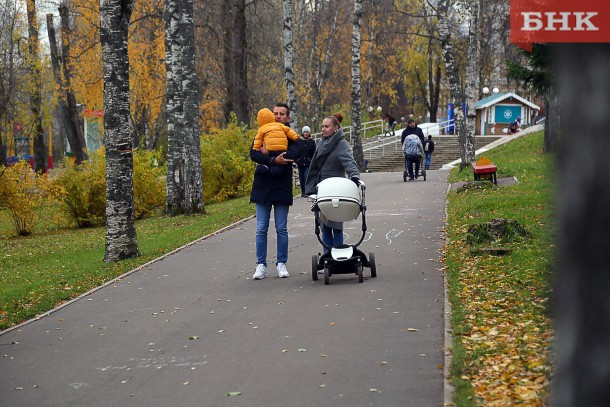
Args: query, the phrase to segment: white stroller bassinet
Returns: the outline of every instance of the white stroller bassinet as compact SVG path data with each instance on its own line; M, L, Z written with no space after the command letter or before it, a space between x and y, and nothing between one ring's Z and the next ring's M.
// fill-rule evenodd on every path
M352 181L346 178L340 177L334 177L323 180L317 185L317 204L321 212L328 220L338 222L344 222L357 219L361 211L361 200L362 200L360 188Z
M366 232L366 222L365 185L361 182L357 185L349 179L338 177L322 180L317 186L317 196L312 207L315 221L315 233L318 240L326 250L325 254L312 255L312 280L318 280L318 270L324 270L324 282L327 286L330 282L330 277L335 274L356 274L360 283L364 282L363 267L371 268L371 277L377 276L374 253L370 252L368 257L357 247L363 242ZM345 222L357 219L360 213L362 213L361 219L362 223L362 235L357 243L348 245L344 244L337 247L329 247L322 240L320 236L320 221L324 218L336 222Z

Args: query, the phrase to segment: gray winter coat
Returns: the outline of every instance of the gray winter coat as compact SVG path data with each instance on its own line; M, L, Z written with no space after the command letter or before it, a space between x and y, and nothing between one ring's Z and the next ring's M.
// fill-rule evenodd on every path
M317 144L316 151L312 159L307 177L305 193L309 195L317 193L317 184L325 179L333 177L345 177L346 173L349 178L360 178L360 174L348 143L343 136L343 131L340 127L335 134L327 138L323 137ZM327 226L339 229L343 224L334 222L325 222Z

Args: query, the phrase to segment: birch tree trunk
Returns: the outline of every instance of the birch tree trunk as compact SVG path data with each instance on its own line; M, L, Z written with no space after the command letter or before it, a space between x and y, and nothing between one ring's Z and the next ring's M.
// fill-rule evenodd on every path
M76 98L72 89L72 68L69 63L71 43L70 42L71 31L68 2L63 1L59 7L59 12L61 20L62 55L64 79L64 88L62 89L65 94L65 99L68 111L68 119L70 122L74 139L70 145L72 150L76 157L76 162L79 163L88 159L87 153L85 152L86 146L86 142L84 134L83 126L78 109Z
M607 157L610 146L608 131L610 125L610 75L610 44L556 44L557 52L554 66L557 70L562 113L561 136L558 140L557 166L559 235L557 251L554 311L556 317L558 369L554 386L554 405L560 407L604 407L610 405L610 331L607 326L610 319L610 297L607 292L610 285L610 265L608 261L610 220L610 189L608 185L610 174Z
M290 126L293 128L298 128L297 107L294 78L293 57L292 24L292 0L283 0L283 11L284 51L284 65L286 89L287 101L290 111Z
M104 262L114 262L140 256L135 225L133 186L133 136L130 123L129 63L128 54L128 27L135 0L100 0L100 21L101 25L100 36L102 47L104 82L104 132L106 151L106 244Z
M352 87L351 95L352 103L353 155L360 171L364 173L365 169L362 142L360 134L361 122L361 72L360 68L361 58L361 48L360 25L362 10L362 0L354 0L354 12L352 38L352 58L351 65Z
M478 27L480 7L480 0L473 0L469 7L469 21L468 52L467 60L466 75L465 102L466 118L465 133L459 135L462 160L460 168L462 168L475 161L475 136L476 112L475 107L478 84L477 66L477 62L479 58L478 51Z
M193 14L193 0L167 0L165 4L165 27L167 90L168 152L168 170L166 184L166 212L172 215L183 213L204 213L203 187L198 119L199 115L199 102L195 62L195 44Z
M441 41L441 46L445 63L446 72L449 83L451 99L456 109L455 114L455 126L460 144L461 158L460 170L470 163L468 151L466 118L462 106L465 101L464 94L461 83L458 66L455 58L448 21L448 10L452 0L440 0L437 7L438 15L438 30ZM474 149L474 143L469 147Z
M245 0L226 0L221 3L222 7L221 14L222 18L224 43L223 63L225 79L225 85L227 88L227 97L224 109L225 120L229 123L231 116L231 111L235 113L238 123L242 123L249 124L248 94L247 67L246 51L247 47L246 30Z
M34 168L36 172L46 172L46 167L47 155L43 135L41 106L42 102L41 91L42 87L41 70L40 49L39 34L37 20L37 12L35 0L27 0L27 14L29 39L28 48L28 58L31 82L29 88L29 93L30 109L32 116L32 134L34 150Z

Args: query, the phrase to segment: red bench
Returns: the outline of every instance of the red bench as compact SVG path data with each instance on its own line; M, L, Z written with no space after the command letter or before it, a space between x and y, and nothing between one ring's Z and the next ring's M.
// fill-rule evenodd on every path
M492 181L497 186L497 177L496 179L497 166L488 159L486 157L482 157L473 164L472 165L474 176L475 181L486 179Z

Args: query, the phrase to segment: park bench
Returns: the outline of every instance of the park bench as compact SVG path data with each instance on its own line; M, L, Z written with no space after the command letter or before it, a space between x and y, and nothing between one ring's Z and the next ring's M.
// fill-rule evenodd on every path
M497 166L491 162L487 157L481 157L476 163L472 165L474 176L475 181L478 181L484 179L492 181L497 186L497 177L496 179Z

